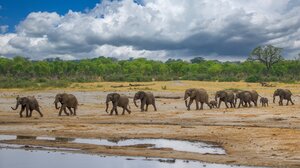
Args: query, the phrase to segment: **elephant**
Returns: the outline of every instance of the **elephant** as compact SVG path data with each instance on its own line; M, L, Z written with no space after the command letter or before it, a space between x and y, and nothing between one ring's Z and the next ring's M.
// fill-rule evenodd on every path
M285 99L287 100L287 104L285 105L288 105L290 101L291 102L293 106L294 104L294 103L291 98L292 94L290 90L286 89L278 89L274 91L273 98L273 103L275 103L275 97L278 96L279 96L280 100L279 101L279 105L282 106L283 104L283 100Z
M218 103L218 108L220 108L220 105L223 100L224 104L225 102L226 108L229 108L227 104L228 102L230 103L230 107L232 108L235 107L235 96L233 92L232 91L220 90L221 91L217 91L215 95L215 101L220 103ZM218 100L219 97L219 102Z
M195 88L190 88L185 90L184 98L185 102L185 106L188 107L188 104L187 99L190 98L191 93L196 90L198 89ZM199 109L198 104L197 102L196 105L196 109ZM190 101L192 101L191 103L194 103L192 102L194 101L190 99Z
M189 103L187 105L187 110L190 110L190 106L193 102L195 99L196 105L196 110L199 110L199 104L198 104L200 101L201 105L200 110L204 109L203 108L203 104L205 103L209 106L210 110L212 108L208 101L209 98L207 93L206 90L202 89L191 89L187 91L186 92L184 98L187 103L187 99L190 98Z
M217 105L217 101L213 100L212 99L209 103L212 108L217 108L218 106Z
M260 102L262 105L262 107L264 107L268 106L268 98L262 97L260 98Z
M32 115L32 111L35 110L39 113L42 118L43 116L43 115L40 110L40 106L39 106L38 102L34 96L21 97L17 96L16 99L17 101L16 106L15 108L11 107L13 110L17 110L20 104L21 106L20 117L24 117L23 116L22 114L25 109L26 109L26 117L31 117Z
M113 105L113 107L110 112L110 115L114 114L113 113L114 110L115 112L115 114L118 115L117 107L122 107L123 109L122 115L126 114L125 113L125 109L130 115L131 111L127 108L129 107L130 109L129 104L129 98L125 95L121 95L117 93L111 93L107 95L106 100L106 110L104 110L108 113L109 102L111 101Z
M63 110L64 112L67 116L72 115L76 116L76 111L78 106L78 102L76 97L72 94L62 93L60 93L55 96L55 102L54 100L55 108L58 109L60 109L58 114L60 117ZM66 109L67 107L71 114L67 113ZM61 107L60 108L58 107L58 103L61 103ZM73 113L72 111L72 107L74 111Z
M153 105L154 109L154 111L158 111L157 110L155 103L155 98L153 94L153 93L150 92L138 91L135 95L133 100L136 107L138 107L138 106L136 102L137 99L140 99L141 103L140 109L141 107L141 112L146 111L148 111L148 105ZM144 107L146 104L146 109L144 109Z
M244 107L248 107L246 106L251 107L252 105L251 106L252 97L251 92L247 91L241 91L236 94L236 99L240 99L240 101L238 107L239 109L242 104Z
M241 92L248 92L251 96L251 102L253 102L256 107L257 105L259 94L254 90L250 91L240 91L235 95L239 94ZM237 103L237 99L238 99L236 95L235 99L235 105ZM241 104L244 105L243 103L244 103L242 100Z

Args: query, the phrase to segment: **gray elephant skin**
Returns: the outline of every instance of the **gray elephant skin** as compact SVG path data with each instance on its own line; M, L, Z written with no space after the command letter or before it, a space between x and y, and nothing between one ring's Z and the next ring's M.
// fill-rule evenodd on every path
M60 93L55 96L55 102L54 100L55 108L57 109L60 109L58 115L61 116L62 111L64 111L64 112L67 116L72 115L76 115L76 111L78 107L78 102L76 97L72 94L62 93ZM67 113L66 109L67 107L71 114ZM61 107L59 108L58 105L59 102L61 105ZM73 107L74 113L72 110Z
M268 98L264 97L261 97L260 100L261 105L262 103L262 107L264 107L268 106Z
M136 107L138 107L137 102L136 104L136 100L140 100L141 101L141 105L140 106L141 112L146 111L148 111L148 106L151 105L154 107L154 111L158 111L157 110L155 103L155 98L153 94L153 93L150 92L138 91L135 95L133 100ZM144 108L145 106L146 104L146 109Z
M286 89L278 89L274 91L273 98L273 103L275 103L275 97L278 96L279 96L280 100L279 101L279 105L282 106L283 104L283 100L287 100L286 106L287 104L288 106L289 102L293 103L291 104L294 105L294 103L291 98L292 94L290 90Z
M20 117L24 117L23 116L22 114L25 109L26 109L26 117L31 117L32 115L32 111L35 110L39 113L42 118L43 116L43 115L40 110L38 102L34 96L21 97L17 96L16 100L17 100L16 106L15 108L11 107L13 110L17 110L20 104L21 106Z
M188 110L190 110L190 107L194 100L195 100L196 106L196 110L199 110L199 101L201 104L200 110L204 109L203 108L203 105L205 102L210 109L212 108L209 103L209 97L207 91L204 89L200 89L190 88L192 89L187 89L185 92L184 98L187 109ZM188 105L187 103L187 99L190 98Z
M224 102L226 106L226 108L229 108L227 103L230 103L230 107L233 108L235 107L235 96L233 92L231 91L223 90L219 90L221 91L217 91L215 95L215 101L219 102L218 104L218 108L220 108L221 102Z
M213 100L212 99L209 103L212 108L218 108L217 101Z
M119 107L123 108L122 116L123 115L125 114L125 109L130 115L131 111L128 109L129 103L129 98L125 95L121 95L117 93L111 93L107 95L106 100L106 110L104 110L108 113L109 102L111 101L113 105L113 106L110 112L110 115L112 115L115 110L115 114L118 115L118 112L117 107Z
M248 91L241 91L236 94L236 99L237 99L241 100L239 102L238 108L240 108L241 105L245 107L251 107L252 105L251 106L252 97L251 93Z

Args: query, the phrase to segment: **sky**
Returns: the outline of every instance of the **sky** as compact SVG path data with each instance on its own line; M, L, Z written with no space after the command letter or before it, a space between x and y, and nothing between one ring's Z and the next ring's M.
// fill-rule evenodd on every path
M57 57L67 60L90 58L102 56L113 57L120 59L137 58L145 58L159 60L166 60L170 58L187 60L196 57L203 57L207 59L230 60L245 60L253 48L260 45L272 45L285 49L283 54L286 59L294 59L300 52L300 0L294 0L175 0L62 0L0 0L0 56L11 58L17 55L28 57L34 60L39 60Z

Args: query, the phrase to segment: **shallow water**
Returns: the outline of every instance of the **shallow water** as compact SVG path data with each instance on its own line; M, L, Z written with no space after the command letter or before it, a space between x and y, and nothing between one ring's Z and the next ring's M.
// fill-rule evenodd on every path
M58 137L54 138L50 137L40 137L22 136L18 136L0 135L0 140L22 139L27 139L48 140L67 142L81 143L90 144L100 145L111 146L125 146L142 145L147 144L149 148L170 148L176 151L191 152L197 153L218 154L226 154L225 150L222 148L218 146L202 142L194 141L184 141L180 140L164 139L127 139L116 141L110 141L106 139L94 139L72 138L68 138Z
M172 148L173 150L187 152L203 153L214 154L226 154L225 150L222 148L218 146L201 142L184 141L180 140L164 139L129 139L121 140L116 142L103 139L82 139L78 138L71 142L82 143L112 146L127 146L145 144L151 144L151 148Z
M79 168L85 167L94 168L116 168L114 167L123 168L141 168L139 167L148 168L183 168L187 167L192 168L199 168L203 167L210 168L252 168L250 167L240 166L236 166L217 164L204 163L195 161L189 161L169 159L156 159L154 158L148 159L140 157L130 157L108 156L103 156L73 153L57 152L42 151L34 150L12 149L0 148L0 167L6 168L42 168L66 167Z

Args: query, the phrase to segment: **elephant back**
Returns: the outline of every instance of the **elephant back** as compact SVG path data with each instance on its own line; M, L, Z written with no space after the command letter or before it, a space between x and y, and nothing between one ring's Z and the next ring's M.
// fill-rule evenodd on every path
M67 94L63 95L63 98L62 103L66 103L68 107L72 107L76 108L78 106L78 102L76 97L72 94Z
M208 103L208 99L209 97L207 91L205 89L199 88L201 89L197 89L196 92L198 93L197 96L198 97L200 102L203 102Z

